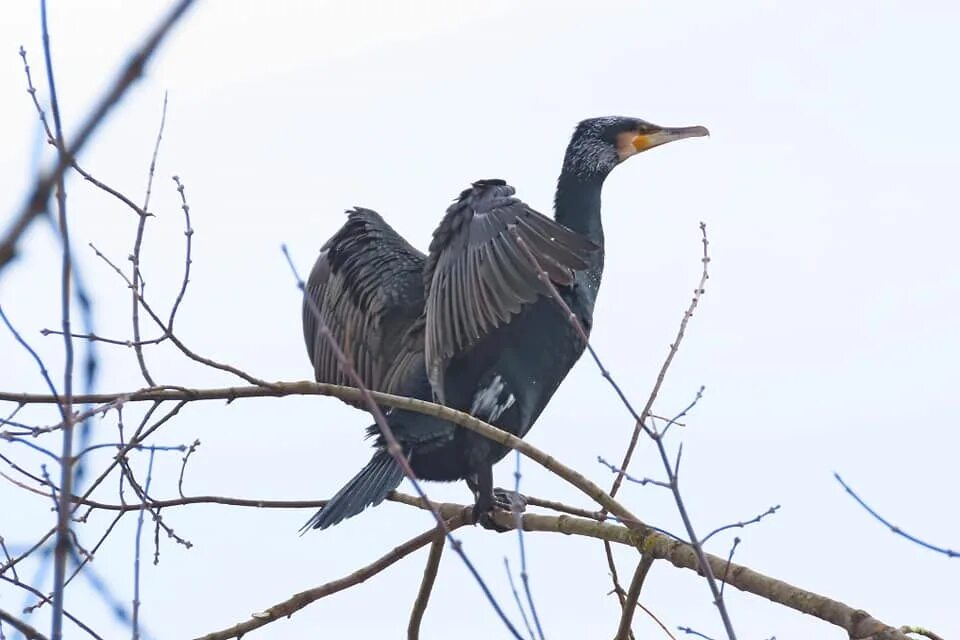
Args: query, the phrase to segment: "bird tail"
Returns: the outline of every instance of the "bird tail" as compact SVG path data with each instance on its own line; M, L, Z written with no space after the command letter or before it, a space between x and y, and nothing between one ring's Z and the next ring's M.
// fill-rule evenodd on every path
M385 449L379 449L368 464L355 476L319 511L301 528L301 534L310 529L325 529L359 513L368 507L378 505L399 485L404 476L402 469L391 454Z

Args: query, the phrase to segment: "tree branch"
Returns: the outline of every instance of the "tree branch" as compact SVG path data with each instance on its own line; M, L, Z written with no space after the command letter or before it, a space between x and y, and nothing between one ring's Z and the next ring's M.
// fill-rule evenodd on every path
M647 574L653 563L654 558L648 554L643 554L637 566L623 605L623 609L616 637L616 640L626 640L631 634L631 624L638 601L641 589Z
M420 633L420 627L438 571L440 561L446 538L442 532L438 532L431 546L422 581L412 610L408 628L408 640L418 640Z
M248 620L223 630L201 636L196 640L224 640L232 638L238 638L251 631L284 617L288 617L315 601L326 596L358 584L379 573L406 556L436 539L437 535L437 528L432 528L398 546L374 562L344 577L296 594L287 600L276 604L261 612L256 613ZM473 519L470 508L461 506L460 513L452 516L447 522L447 528L452 531Z
M0 608L0 621L5 622L14 628L28 640L47 640L45 636L33 627Z

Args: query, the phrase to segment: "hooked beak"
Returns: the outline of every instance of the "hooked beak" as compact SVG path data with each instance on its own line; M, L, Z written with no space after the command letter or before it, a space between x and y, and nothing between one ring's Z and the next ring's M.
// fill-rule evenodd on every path
M663 127L651 132L638 134L632 139L632 144L636 153L642 152L657 146L678 140L687 138L709 136L709 132L707 128L702 126L691 126L689 127Z

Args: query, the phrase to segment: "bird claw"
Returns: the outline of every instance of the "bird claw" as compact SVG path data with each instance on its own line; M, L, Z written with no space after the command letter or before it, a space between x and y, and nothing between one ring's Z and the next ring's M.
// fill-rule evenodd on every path
M503 533L511 530L515 527L504 527L495 521L494 515L496 511L510 513L523 512L527 504L527 498L521 494L496 487L493 491L493 501L488 507L480 500L475 504L473 512L474 522L486 529Z
M494 506L503 510L520 512L521 513L525 511L528 501L527 497L520 493L499 488L493 489Z

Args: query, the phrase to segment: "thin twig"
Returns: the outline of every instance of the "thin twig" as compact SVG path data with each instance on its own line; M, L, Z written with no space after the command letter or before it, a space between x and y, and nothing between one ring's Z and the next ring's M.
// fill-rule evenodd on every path
M521 473L521 455L519 451L515 455L516 460L515 467L515 491L512 510L515 518L521 564L521 571L520 575L524 590L526 599L537 633L538 640L544 640L544 634L532 595L527 568L525 543L524 543L521 513L519 506Z
M14 338L30 355L36 363L40 370L41 375L44 381L51 393L52 402L56 404L61 414L61 418L66 422L66 417L61 399L43 361L37 353L21 335L12 324L4 312L1 304L0 307L0 320L2 320ZM18 412L20 407L28 403L24 403L17 408Z
M131 266L132 296L132 315L133 343L137 361L142 375L148 386L156 386L147 366L141 344L141 334L139 310L140 306L140 298L138 294L142 294L144 286L140 265L142 245L147 219L153 215L149 211L149 206L157 158L165 126L168 99L165 92L160 123L154 146L148 173L147 185L145 192L144 203L138 216L138 223L132 252L130 256Z
M623 472L624 471L614 465L601 456L597 456L597 462L602 465L615 474L622 474L625 479L632 483L640 485L645 485L650 484L659 487L669 489L671 485L667 482L646 477L642 478L637 478Z
M82 560L78 562L73 571L67 578L64 583L64 589L68 586L91 560L119 522L123 514L119 513L114 518L101 535L98 541L90 551L83 554ZM39 600L28 607L24 610L31 613L50 601L51 596L39 594L40 596Z
M653 439L665 470L668 476L669 484L675 503L688 537L689 543L696 555L703 575L714 598L713 602L716 607L723 623L728 640L736 640L731 618L724 602L721 589L718 585L712 565L707 560L707 555L702 544L698 538L680 491L678 475L682 451L682 443L678 452L675 463L671 465L663 439L662 434L655 434Z
M189 358L208 367L218 369L235 375L251 384L265 386L270 384L263 380L253 376L231 365L218 362L200 355L190 349L175 335L171 332L165 323L147 302L142 293L136 290L128 277L104 254L91 242L89 245L96 255L108 265L117 275L123 279L127 286L135 291L143 308L171 342L185 355Z
M709 277L707 267L709 261L706 223L700 222L703 250L703 268L700 281L691 302L681 322L677 337L671 347L642 413L638 415L627 398L589 344L588 336L579 320L563 299L534 254L524 241L516 229L512 231L516 242L538 273L538 277L561 308L570 323L581 337L605 379L611 384L626 408L636 421L633 435L609 495L612 499L618 490L631 458L641 431L645 432L654 440L669 479L669 484L691 544L701 559L705 577L724 625L729 640L737 640L728 612L724 604L709 564L703 561L704 553L695 533L677 484L677 476L680 460L679 452L674 466L670 464L661 435L647 426L646 422L669 367L684 335L687 324L704 292L705 283ZM702 387L690 407L697 403L702 393Z
M89 497L98 486L111 474L113 469L120 465L127 453L137 446L148 436L170 419L178 414L181 408L186 405L186 402L180 402L163 417L151 426L147 431L143 432L139 429L125 446L118 451L111 462L91 484L83 495L84 498ZM141 427L147 423L159 405L159 403L155 403L145 414L141 422Z
M535 640L535 635L527 617L526 612L516 587L512 570L510 566L509 560L505 555L504 560L505 568L512 594L518 610L519 611L530 640Z
M190 457L201 444L200 439L196 439L191 445L182 459L182 463L178 479L178 492L182 499L185 497L183 491L183 483L186 466Z
M10 563L12 560L9 551L6 546L3 536L0 536L0 549L3 553L7 563ZM15 567L13 566L12 575L15 580L19 580L19 576L17 572Z
M141 506L138 516L135 541L134 574L134 589L131 620L132 636L133 640L138 640L140 636L139 622L140 596L140 555L141 539L144 517L144 511L146 510L152 476L155 451L151 449Z
M730 549L727 560L721 580L720 593L722 597L730 565L736 549L742 540L738 537L735 537Z
M62 171L55 180L56 188L57 217L62 246L60 283L61 321L65 356L64 360L62 414L64 418L60 461L62 494L57 506L57 527L54 546L52 640L61 640L63 633L64 586L66 576L66 568L70 547L70 528L69 497L72 493L74 459L72 455L74 418L72 408L74 352L71 334L71 302L72 258L66 204L66 192ZM59 163L65 167L69 164L63 132L55 81L48 25L46 0L41 0L40 7L44 59L54 125L54 132Z
M411 614L408 626L408 640L418 640L420 633L420 627L437 574L446 538L442 531L438 529L435 537L431 545L421 584Z
M171 309L170 315L167 324L167 333L172 333L177 312L185 295L189 281L192 262L192 239L194 232L191 224L190 209L185 194L185 188L178 176L173 176L181 202L181 208L184 214L185 229L184 234L186 239L185 244L185 253L184 272L180 288Z
M41 598L45 597L43 593L31 585L24 583L9 577L5 576L0 571L0 580L5 581L30 593ZM102 640L104 639L100 636L78 618L72 614L65 610L64 615L81 629L95 640Z
M631 631L631 624L638 601L641 589L648 572L653 563L654 558L647 554L643 554L635 570L626 598L616 636L616 640L627 640Z
M145 346L158 344L168 339L165 335L160 337L135 341L128 339L122 339L110 338L91 333L72 333L71 337L91 342L100 342L108 344L132 348L136 346ZM63 335L62 331L54 329L45 328L40 330L41 335L45 336L54 335Z
M776 505L769 508L769 509L749 520L725 525L713 530L701 540L701 544L705 544L712 537L720 532L734 528L743 528L751 524L757 523L765 517L774 514L780 509L780 505Z
M848 485L844 481L839 474L835 472L834 476L848 494L875 519L884 525L892 532L922 547L950 557L960 557L960 552L947 548L938 546L924 541L912 535L907 533L897 526L891 523L874 510Z
M31 97L49 144L56 147L56 140L47 120L46 114L39 101L36 88L34 87L26 50L21 46L19 52L24 64L24 71L27 83L27 92ZM141 214L143 210L128 197L97 179L79 165L74 158L69 166L90 183L124 203L136 213Z
M605 554L613 586L611 592L617 596L622 612L626 605L626 590L624 590L620 583L615 561L613 555L612 544L608 541L604 539L603 543ZM631 628L628 632L628 639L633 640L633 633Z

